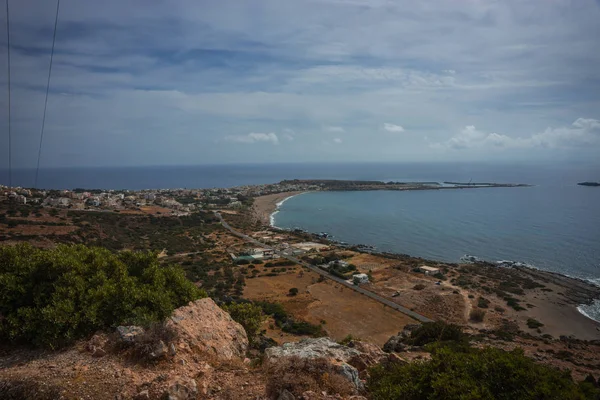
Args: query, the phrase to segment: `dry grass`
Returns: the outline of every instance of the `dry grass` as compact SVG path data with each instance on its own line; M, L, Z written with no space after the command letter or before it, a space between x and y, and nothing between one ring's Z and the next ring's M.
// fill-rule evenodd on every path
M337 372L336 368L324 358L310 359L295 357L284 357L266 364L264 368L267 379L266 391L269 398L276 399L285 389L298 398L306 391L313 391L317 393L325 391L329 394L338 394L342 396L347 396L353 394L355 390L352 384L345 378Z
M486 312L480 309L474 309L470 312L469 317L470 321L478 323L481 322L483 322Z

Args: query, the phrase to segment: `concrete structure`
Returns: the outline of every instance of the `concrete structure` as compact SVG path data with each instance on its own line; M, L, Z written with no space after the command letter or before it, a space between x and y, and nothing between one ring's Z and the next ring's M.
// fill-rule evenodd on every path
M363 273L358 274L354 275L353 275L352 279L354 284L356 285L369 283L368 275Z
M424 265L423 265L419 267L419 269L420 271L427 275L434 275L440 272L440 270L439 268L431 267Z
M330 247L328 245L312 242L300 242L302 243L297 243L290 245L293 247L302 250L306 251L310 251L314 249L319 250Z

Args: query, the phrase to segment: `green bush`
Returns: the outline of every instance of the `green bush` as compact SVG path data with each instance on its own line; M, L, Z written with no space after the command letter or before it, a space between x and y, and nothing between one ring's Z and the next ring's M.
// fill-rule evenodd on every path
M12 341L19 341L52 348L61 346L101 329L107 329L126 324L148 325L162 320L171 314L174 309L207 294L188 281L180 267L159 265L156 253L142 253L124 252L115 254L106 249L88 247L81 245L62 245L50 250L37 249L27 244L0 247L0 308L0 338Z
M524 399L545 399L552 400L597 398L599 390L589 385L584 388L575 384L567 371L562 371L537 363L526 357L520 348L509 352L494 348L472 349L468 352L456 352L446 347L433 354L431 360L427 361L383 366L377 366L371 370L368 386L372 399L379 400L401 399L410 400L424 399L449 400L501 399L505 400Z
M533 318L529 318L527 321L527 326L531 329L536 329L541 327L545 325L544 324L538 321Z
M423 324L418 328L411 332L411 336L407 339L407 343L416 346L421 346L435 342L445 342L449 341L460 342L467 342L467 336L462 332L462 328L458 325L450 324L440 321L428 322Z
M484 310L478 309L472 309L469 315L469 319L470 321L478 323L483 322L486 313Z
M490 303L491 302L487 299L483 297L479 297L478 300L478 307L481 308L488 308Z
M250 303L231 303L231 304L223 306L223 309L228 312L235 321L242 325L246 332L249 340L251 344L254 343L260 331L260 329L265 317L260 306Z

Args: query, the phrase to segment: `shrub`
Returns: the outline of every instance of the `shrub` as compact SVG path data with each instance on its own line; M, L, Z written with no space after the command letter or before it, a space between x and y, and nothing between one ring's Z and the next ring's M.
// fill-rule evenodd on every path
M238 265L246 265L250 264L250 261L246 259L240 259L235 261L235 263Z
M488 308L490 303L491 302L487 299L483 297L479 297L477 306L480 308Z
M263 264L263 261L259 259L256 259L252 261L252 264L257 264L255 265Z
M532 318L529 318L527 321L527 326L531 329L536 329L541 327L545 325L544 324Z
M20 341L46 347L55 348L69 343L76 339L100 330L128 324L145 325L162 320L171 314L174 309L207 294L186 279L183 271L179 267L159 265L156 253L141 253L123 252L114 255L109 250L78 245L70 246L62 245L50 250L37 249L27 244L0 247L0 314L4 317L0 322L0 338L11 341Z
M474 309L470 312L469 317L470 321L478 323L483 322L485 315L485 311L484 311L480 309Z
M446 280L446 278L441 272L438 272L432 276L439 280Z
M282 329L284 332L299 335L308 335L316 337L323 336L324 333L321 325L312 324L306 321L297 321L290 319L282 325Z
M265 371L267 378L266 390L268 398L277 399L285 389L298 398L300 398L305 391L312 391L316 393L326 392L329 394L338 394L342 396L349 396L355 391L350 381L341 375L336 367L324 358L301 358L294 356L280 358L266 364Z
M511 297L505 297L505 301L506 301L508 306L512 307L514 310L519 311L526 310L525 308L521 306L519 300Z
M298 293L299 292L298 288L293 288L289 289L289 295L292 296L296 296Z
M265 317L260 306L249 303L231 303L231 304L223 306L223 309L229 313L234 320L242 325L246 332L250 343L253 344L258 336L260 329Z
M255 304L263 310L264 314L273 316L276 321L281 322L288 318L288 314L280 303L260 302L255 302Z
M407 340L408 344L420 346L435 342L451 341L460 342L466 342L467 336L462 332L462 328L458 325L450 324L440 321L428 322L423 324L418 328L412 331L410 336Z
M581 388L573 382L568 371L561 371L545 365L539 364L524 356L523 351L519 349L508 352L491 347L483 349L472 349L468 352L456 352L446 348L434 353L429 361L379 366L371 369L368 382L371 398L378 400L399 399L413 400L422 399L456 400L461 399L579 399L585 398ZM598 395L598 389L587 387L593 395Z
M415 290L419 291L424 289L425 287L425 285L423 284L417 284L412 288Z

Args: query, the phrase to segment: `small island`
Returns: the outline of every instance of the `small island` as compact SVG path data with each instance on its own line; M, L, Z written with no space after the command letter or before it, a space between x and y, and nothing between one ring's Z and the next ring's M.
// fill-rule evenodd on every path
M596 187L600 186L600 182L580 182L582 183L578 183L578 185L583 186L587 186Z

